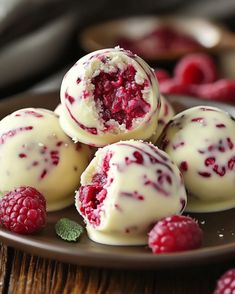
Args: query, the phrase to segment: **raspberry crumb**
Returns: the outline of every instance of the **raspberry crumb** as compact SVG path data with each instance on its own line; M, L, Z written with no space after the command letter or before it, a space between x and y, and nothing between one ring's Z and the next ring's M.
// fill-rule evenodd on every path
M152 250L153 253L165 253L182 251L195 249L200 247L202 243L203 233L198 224L194 219L188 216L178 215L172 215L174 216L167 217L157 222L153 229L149 233L148 241L148 245Z
M19 187L14 190L6 194L0 201L0 222L2 226L11 231L15 233L22 234L30 234L38 231L45 226L46 222L46 201L43 195L33 187Z
M218 279L214 293L215 294L233 293L235 292L235 268L234 268L227 271Z

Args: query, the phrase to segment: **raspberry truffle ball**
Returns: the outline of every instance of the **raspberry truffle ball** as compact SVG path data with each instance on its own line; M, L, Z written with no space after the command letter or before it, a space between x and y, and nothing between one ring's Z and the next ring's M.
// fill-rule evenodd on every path
M145 139L150 137L155 131L160 105L160 101L158 85L153 71L146 62L136 55L117 47L116 48L99 50L91 53L83 57L68 71L63 80L61 87L61 97L62 109L60 117L60 122L63 129L75 142L78 141L97 147L101 147L120 140L137 139Z
M155 144L157 140L161 134L164 128L170 120L175 114L175 112L172 106L168 100L162 95L160 96L161 102L161 106L158 119L157 126L155 132L150 138L149 140L153 143Z
M90 151L88 147L79 143L75 144L63 131L60 126L58 117L51 111L44 109L26 108L14 112L0 121L0 196L20 186L30 186L35 188L45 196L47 203L47 210L50 211L60 209L72 204L74 200L73 194L80 184L80 176L87 166L89 162L89 157Z
M76 195L76 205L77 209L84 219L86 223L88 235L91 240L101 243L111 245L138 245L147 244L148 240L147 234L154 223L161 218L175 214L182 213L186 204L186 193L180 172L176 165L172 162L167 154L148 142L130 140L128 141L121 141L101 148L96 152L95 156L81 177L81 186Z
M57 116L61 116L60 115L62 111L62 107L61 103L59 103L54 110L54 112Z
M202 106L198 106L186 110L174 116L164 130L158 142L159 147L166 151L182 172L184 179L186 188L190 195L188 199L187 211L202 212L218 211L227 209L235 206L235 121L233 117L224 111L214 107Z

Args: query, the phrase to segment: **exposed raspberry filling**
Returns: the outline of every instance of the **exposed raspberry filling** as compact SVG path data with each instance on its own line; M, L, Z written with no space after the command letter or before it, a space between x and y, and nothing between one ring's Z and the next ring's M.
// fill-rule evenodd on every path
M107 176L109 169L109 163L113 153L107 153L103 161L102 166L100 173L94 174L91 185L85 185L80 187L78 195L81 204L80 208L80 212L86 217L90 224L97 226L100 224L100 213L102 210L103 201L104 201L107 195L107 190L103 188L107 181Z
M97 107L101 108L100 115L105 123L112 119L116 121L120 124L125 124L126 128L129 129L133 126L133 119L144 117L148 113L150 108L150 104L146 102L143 98L142 92L145 88L149 86L149 82L147 79L141 84L137 84L135 81L136 70L132 65L128 65L126 69L122 71L118 70L114 72L107 73L102 70L97 76L92 79L92 82L95 86L94 93L94 97Z
M107 191L106 189L103 189L103 187L97 183L90 185L82 186L79 191L79 197L82 204L80 208L81 213L87 218L90 223L90 224L98 226L100 223L100 216L99 214L102 203L106 197Z

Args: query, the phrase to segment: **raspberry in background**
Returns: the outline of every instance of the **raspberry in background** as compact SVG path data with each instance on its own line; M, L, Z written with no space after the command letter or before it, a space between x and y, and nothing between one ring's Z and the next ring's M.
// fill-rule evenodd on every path
M216 294L235 293L235 268L234 268L227 271L218 279L214 293L215 294Z
M0 222L2 226L11 231L15 233L24 234L30 234L38 231L44 227L46 223L46 201L43 195L33 187L27 187L19 187L14 190L7 193L0 201Z
M145 59L158 57L160 55L177 54L181 54L188 51L194 51L202 48L201 44L193 37L181 31L179 31L175 28L171 26L165 25L160 25L155 28L151 31L145 34L138 38L134 38L134 39L122 37L116 40L116 42L119 46L129 50Z
M213 59L209 55L202 53L195 53L193 54L189 54L180 59L177 63L174 69L174 76L178 79L180 83L188 85L191 84L198 84L211 83L217 80L217 67Z
M170 79L170 75L167 70L158 68L157 68L153 70L155 71L154 72L156 77L158 81L159 82L160 82Z
M172 78L174 79L169 79L161 81L159 85L161 95L162 94L180 94L189 95L191 94L190 85L188 85L182 84L179 80Z
M230 102L235 103L235 80L227 79L222 79L212 83L199 85L191 86L191 93L194 95L204 99L216 101L226 102Z
M203 237L203 233L197 222L192 218L188 216L178 215L173 215L165 218L156 223L156 224L149 233L148 240L148 245L152 250L153 253L165 253L176 252L195 249L201 247Z

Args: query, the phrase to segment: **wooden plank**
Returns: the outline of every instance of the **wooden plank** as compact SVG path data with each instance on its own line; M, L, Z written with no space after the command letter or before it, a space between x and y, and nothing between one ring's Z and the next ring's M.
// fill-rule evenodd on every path
M0 293L4 293L4 292L8 286L7 273L8 275L7 267L8 255L8 251L7 246L0 243Z
M0 285L0 293L19 294L45 294L49 293L62 294L120 294L149 294L154 293L173 294L208 294L213 293L217 278L227 269L235 266L235 262L233 261L201 268L174 270L153 271L105 269L83 267L67 264L30 255L15 250L12 258L6 246L1 246Z

